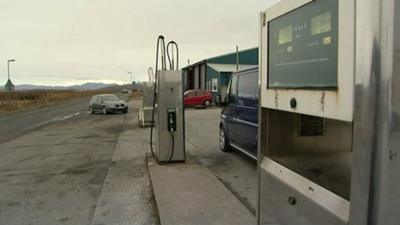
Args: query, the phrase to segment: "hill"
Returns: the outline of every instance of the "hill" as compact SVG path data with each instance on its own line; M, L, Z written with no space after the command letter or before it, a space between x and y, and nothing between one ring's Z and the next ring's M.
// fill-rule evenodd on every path
M118 84L114 84L96 83L85 83L81 85L65 86L50 86L34 85L26 84L20 85L16 85L16 89L17 91L36 90L95 90L104 88L112 86L118 86Z

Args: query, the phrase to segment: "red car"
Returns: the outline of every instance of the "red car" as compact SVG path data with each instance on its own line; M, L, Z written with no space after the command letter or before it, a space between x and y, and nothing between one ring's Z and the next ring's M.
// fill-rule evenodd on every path
M199 105L210 106L212 102L212 96L211 92L204 90L189 90L184 93L184 105L187 106L195 106Z

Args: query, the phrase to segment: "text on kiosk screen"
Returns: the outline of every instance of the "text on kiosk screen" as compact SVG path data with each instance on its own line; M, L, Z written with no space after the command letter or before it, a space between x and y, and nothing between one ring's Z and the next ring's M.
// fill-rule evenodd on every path
M316 0L269 22L268 42L269 46L268 61L268 88L293 88L298 89L313 88L320 89L337 88L338 58L338 0Z

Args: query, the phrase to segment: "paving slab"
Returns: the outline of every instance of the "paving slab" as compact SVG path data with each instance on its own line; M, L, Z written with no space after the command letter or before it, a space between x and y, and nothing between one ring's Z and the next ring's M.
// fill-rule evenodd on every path
M132 130L125 131L119 138L112 159L113 166L108 169L104 184L102 188L101 194L96 207L91 225L158 225L159 221L149 178L146 162L144 147L142 142L143 130L137 126L135 118L131 118L130 120Z
M159 165L148 155L148 163L151 180L159 213L160 220L162 225L225 225L247 225L256 224L255 218L245 206L203 165L199 164L196 160L191 160L181 164Z

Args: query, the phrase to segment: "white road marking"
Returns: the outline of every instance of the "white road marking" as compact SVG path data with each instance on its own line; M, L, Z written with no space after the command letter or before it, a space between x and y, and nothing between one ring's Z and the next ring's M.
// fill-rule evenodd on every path
M76 112L78 113L75 113L65 116L58 121L63 121L77 116L80 115L80 112Z

